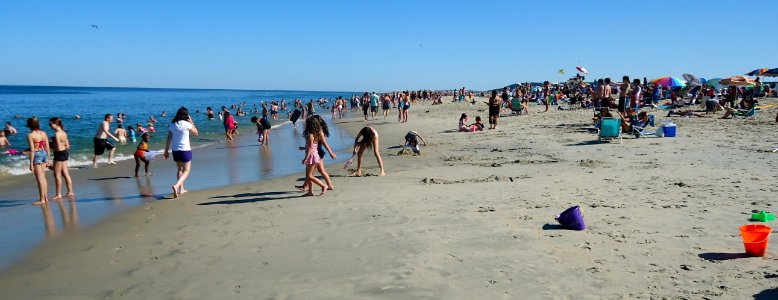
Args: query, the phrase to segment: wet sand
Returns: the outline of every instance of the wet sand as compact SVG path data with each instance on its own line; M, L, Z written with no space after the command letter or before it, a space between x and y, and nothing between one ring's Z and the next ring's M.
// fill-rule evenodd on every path
M299 175L190 193L175 201L154 201L113 216L98 225L44 245L0 276L0 298L16 299L37 298L186 298L209 299L234 298L431 298L480 299L513 298L596 299L609 298L776 298L776 252L771 247L764 258L746 258L738 231L753 209L771 209L775 192L777 153L770 152L777 144L774 108L761 111L754 120L721 120L710 118L665 118L666 111L656 111L657 122L672 119L678 126L677 138L625 138L622 144L595 143L590 110L537 112L542 109L533 105L529 116L501 117L498 130L470 133L456 132L457 119L462 112L486 119L486 105L446 104L439 106L413 105L409 123L397 124L395 117L370 122L379 132L387 176L378 178L375 159L366 155L364 177L350 177L338 164L329 166L336 188L321 197L304 197L292 187L301 179ZM582 205L588 229L581 231L561 230L552 217L571 205ZM407 130L417 130L428 142L421 156L397 155ZM365 124L359 118L337 122L353 134Z
M0 183L0 236L0 269L4 268L47 239L56 237L93 225L111 215L142 204L170 198L171 186L175 181L175 166L172 160L164 161L161 152L151 163L152 176L146 177L141 166L140 177L134 178L134 161L122 161L113 167L103 163L98 169L84 168L71 170L76 195L75 204L54 202L46 209L29 205L37 199L37 189L32 175L13 176L5 178ZM301 127L294 129L290 123L271 130L272 147L260 146L257 142L254 128L246 127L234 142L220 142L200 148L193 149L193 171L187 183L187 189L192 191L252 182L283 176L299 172L299 151L289 151L301 145ZM346 149L354 138L341 128L333 127L330 140L333 149ZM47 172L51 196L53 196L54 182L52 172ZM63 204L66 211L73 210L77 213L71 219L61 212Z

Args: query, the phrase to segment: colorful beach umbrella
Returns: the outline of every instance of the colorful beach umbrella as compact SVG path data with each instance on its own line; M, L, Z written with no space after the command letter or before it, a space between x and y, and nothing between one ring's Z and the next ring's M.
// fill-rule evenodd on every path
M587 70L582 66L577 66L576 69L580 72L586 74L588 74Z
M778 77L778 68L772 68L774 69L770 69L762 73L761 76L774 77Z
M661 77L650 81L656 85L660 85L664 87L669 87L673 88L678 87L685 87L686 83L681 79L674 77L668 76L664 76L666 77Z
M759 68L761 69L757 69L750 72L746 73L746 75L751 76L761 76L770 69L766 68Z
M730 86L728 85L741 86L750 86L755 84L755 80L747 78L743 76L737 75L739 76L734 76L729 78L725 78L720 81L719 84Z

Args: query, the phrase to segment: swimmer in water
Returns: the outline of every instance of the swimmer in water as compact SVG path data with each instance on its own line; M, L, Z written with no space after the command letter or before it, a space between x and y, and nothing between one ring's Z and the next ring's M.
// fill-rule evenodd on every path
M122 127L124 126L120 124L116 130L115 129L114 135L119 138L120 145L121 144L126 144L127 142L127 130L126 130Z
M0 148L4 148L12 146L11 145L5 134L5 131L0 131Z

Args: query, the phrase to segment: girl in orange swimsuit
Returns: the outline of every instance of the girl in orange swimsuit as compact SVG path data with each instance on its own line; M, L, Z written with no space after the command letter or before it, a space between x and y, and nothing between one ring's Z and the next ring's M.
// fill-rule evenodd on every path
M146 157L146 153L149 152L149 147L148 143L150 139L149 133L143 133L141 136L141 141L138 146L134 154L135 163L135 177L139 176L138 174L141 162L145 163L144 164L145 175L150 176L149 170L149 166L150 162Z

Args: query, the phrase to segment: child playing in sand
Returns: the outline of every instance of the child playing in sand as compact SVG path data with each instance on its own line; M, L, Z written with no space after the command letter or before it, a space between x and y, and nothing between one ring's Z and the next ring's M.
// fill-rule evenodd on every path
M134 154L135 163L135 177L139 176L138 174L141 162L145 163L144 164L145 176L150 176L149 167L150 161L146 158L146 154L149 153L149 147L148 143L150 139L149 133L143 133L141 136L141 141L138 146Z
M483 131L484 125L482 122L480 115L475 118L475 123L474 123L469 126L471 131L473 132L478 131Z
M466 124L466 123L468 120L468 118L466 114L464 113L460 116L458 128L460 132L467 132L471 131Z
M379 152L379 138L377 132L374 128L368 126L361 129L355 139L354 148L352 155L357 154L357 171L351 175L361 176L362 157L367 148L372 148L380 168L379 176L385 176L385 171L382 159Z
M405 146L410 147L413 153L418 154L420 154L420 149L418 141L420 139L424 145L425 147L426 145L426 141L415 131L410 131L406 134L405 139Z

